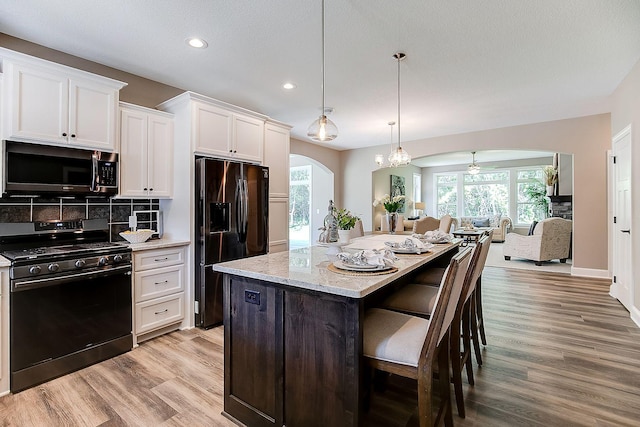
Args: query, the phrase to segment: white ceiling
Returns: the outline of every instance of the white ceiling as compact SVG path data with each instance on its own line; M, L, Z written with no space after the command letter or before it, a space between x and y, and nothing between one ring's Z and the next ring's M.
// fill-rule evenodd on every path
M608 112L607 98L640 58L640 0L537 0L533 1L469 0L326 0L326 105L336 109L330 117L339 127L339 138L325 145L342 150L390 143L388 122L397 118L397 66L392 54L402 50L408 57L402 64L402 141ZM292 136L306 141L306 128L321 112L321 0L106 0L2 0L0 11L0 32L187 90L191 90L259 112L293 125ZM209 48L199 51L185 45L185 38L197 35L207 40ZM289 93L280 87L286 81L293 81L298 87Z

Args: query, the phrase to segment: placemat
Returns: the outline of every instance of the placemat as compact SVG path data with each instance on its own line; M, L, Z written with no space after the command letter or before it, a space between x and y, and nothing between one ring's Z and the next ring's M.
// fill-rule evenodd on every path
M384 270L366 271L357 271L345 270L335 267L332 263L328 263L327 267L330 271L341 274L352 276L369 276L390 274L398 271L398 267L392 267L389 269Z

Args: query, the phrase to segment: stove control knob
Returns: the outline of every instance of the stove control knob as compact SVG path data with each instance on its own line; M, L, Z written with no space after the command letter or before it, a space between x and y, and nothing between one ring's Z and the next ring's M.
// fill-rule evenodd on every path
M80 268L84 267L86 263L83 259L78 259L80 260L76 260L74 264L76 268Z
M99 266L103 266L107 265L108 261L108 257L100 257L98 264Z
M55 263L51 263L50 265L49 263L48 270L50 272L57 272L59 269L59 264Z
M35 275L40 273L41 269L41 267L37 265L29 268L29 273Z
M118 254L115 254L113 258L113 262L116 263L121 262L123 259L122 255Z

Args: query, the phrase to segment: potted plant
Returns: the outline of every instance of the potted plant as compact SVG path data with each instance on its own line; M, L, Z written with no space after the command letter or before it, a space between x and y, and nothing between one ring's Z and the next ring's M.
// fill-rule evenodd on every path
M554 192L554 186L557 181L557 169L552 166L545 166L543 169L543 173L546 186L547 196L552 196Z
M344 208L336 210L336 219L338 227L339 242L345 244L349 243L350 237L350 230L354 228L355 224L360 218L352 214L349 210Z

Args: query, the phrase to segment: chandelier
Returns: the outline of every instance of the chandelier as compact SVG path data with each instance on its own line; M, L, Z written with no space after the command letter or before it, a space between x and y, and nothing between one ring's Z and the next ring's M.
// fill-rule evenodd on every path
M319 142L329 142L336 138L338 134L338 130L335 124L326 116L325 101L325 23L324 25L325 15L324 0L322 0L322 111L320 117L310 125L307 131L307 136L314 141Z

